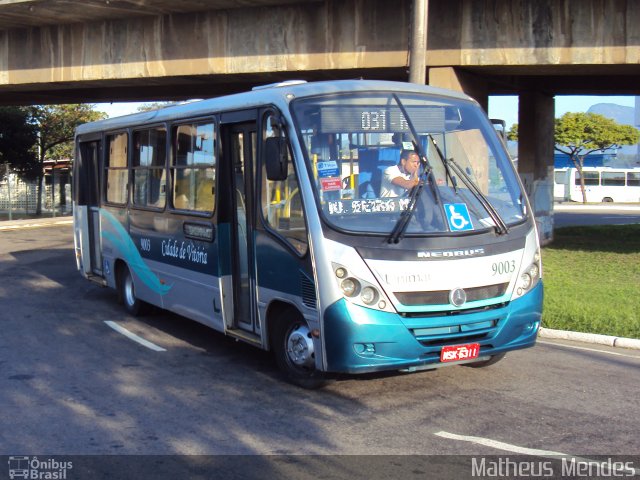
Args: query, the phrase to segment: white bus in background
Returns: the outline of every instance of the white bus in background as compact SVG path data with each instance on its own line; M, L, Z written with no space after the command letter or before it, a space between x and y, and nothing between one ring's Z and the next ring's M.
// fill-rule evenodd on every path
M640 202L640 168L629 169L605 167L583 167L587 202ZM581 187L580 176L576 168L561 168L554 171L554 200L559 201L568 201L583 202Z

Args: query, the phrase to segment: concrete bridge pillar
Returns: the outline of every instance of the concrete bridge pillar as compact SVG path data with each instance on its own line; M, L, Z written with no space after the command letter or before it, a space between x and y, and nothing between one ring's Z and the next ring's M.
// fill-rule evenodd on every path
M483 78L452 67L439 67L435 68L429 68L428 73L428 85L463 92L475 99L485 111L488 111L488 90L487 83Z
M554 118L555 104L553 96L539 92L523 92L519 94L518 140L518 170L535 214L540 240L542 244L550 242L553 236L553 194L554 140Z

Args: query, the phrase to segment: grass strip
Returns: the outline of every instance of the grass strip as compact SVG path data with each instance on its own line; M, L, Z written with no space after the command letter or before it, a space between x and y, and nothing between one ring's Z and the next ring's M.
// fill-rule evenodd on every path
M559 228L554 231L554 241L542 249L542 255L545 292L543 319L543 326L550 328L634 338L640 338L640 225L624 225L620 226L592 226Z

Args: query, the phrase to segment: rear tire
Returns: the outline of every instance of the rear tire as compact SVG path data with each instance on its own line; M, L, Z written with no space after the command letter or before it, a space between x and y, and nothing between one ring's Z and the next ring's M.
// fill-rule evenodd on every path
M614 200L610 197L604 197L602 200L603 203L612 203L613 201Z
M119 302L123 304L128 313L134 316L141 316L146 310L146 303L136 297L134 284L132 276L128 268L125 265L120 271L118 285L118 294Z
M503 359L505 357L506 353L503 353L491 356L488 360L476 362L466 364L464 365L470 367L475 368L482 368L487 367L496 363Z
M290 312L285 312L272 331L272 344L278 367L289 382L307 389L319 389L328 383L323 373L315 369L315 356L312 337L306 322L297 315Z

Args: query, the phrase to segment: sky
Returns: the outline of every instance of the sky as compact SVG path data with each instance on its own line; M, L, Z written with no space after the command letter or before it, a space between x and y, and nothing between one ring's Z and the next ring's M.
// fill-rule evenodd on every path
M592 105L600 103L612 103L623 106L635 107L635 96L555 96L555 116L560 117L568 112L586 112ZM489 101L489 117L505 120L507 129L509 129L514 123L518 123L518 96L490 96Z
M110 118L124 115L137 112L137 108L144 103L138 102L115 102L111 103L97 103L94 110L99 111L106 112ZM154 103L152 102L143 102L146 103Z
M635 107L635 96L555 96L555 109L556 117L560 117L567 112L586 112L593 105L599 103L613 103L624 106ZM513 124L518 122L517 114L518 100L518 96L490 96L489 101L489 117L501 119L505 120L508 130ZM131 102L119 103L115 102L113 103L100 103L96 105L96 110L105 112L111 117L124 115L136 112L138 107L144 103L137 102Z

